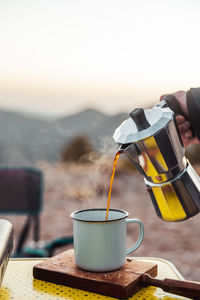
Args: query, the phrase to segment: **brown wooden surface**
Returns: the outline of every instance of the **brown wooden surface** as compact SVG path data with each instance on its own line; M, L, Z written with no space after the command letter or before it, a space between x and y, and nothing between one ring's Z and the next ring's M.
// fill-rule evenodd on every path
M152 263L145 262L136 260L127 261L125 265L120 269L116 271L105 273L99 273L87 272L80 269L75 265L74 260L74 254L73 249L70 249L44 261L34 266L33 273L34 278L46 281L71 287L80 289L105 295L118 298L125 298L129 297L142 287L140 280L143 274L147 273L153 277L157 276L157 265Z

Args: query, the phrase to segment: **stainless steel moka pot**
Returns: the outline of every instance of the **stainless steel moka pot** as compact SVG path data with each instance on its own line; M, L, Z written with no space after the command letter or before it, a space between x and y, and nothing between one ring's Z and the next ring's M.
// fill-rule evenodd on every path
M120 145L119 152L125 153L143 175L146 186L151 198L157 214L161 218L166 221L180 221L188 219L197 214L200 210L200 181L199 177L188 161L185 156L185 152L175 119L175 113L169 107L171 102L166 99L149 109L137 108L130 113L130 117L121 124L115 131L113 137L116 143Z

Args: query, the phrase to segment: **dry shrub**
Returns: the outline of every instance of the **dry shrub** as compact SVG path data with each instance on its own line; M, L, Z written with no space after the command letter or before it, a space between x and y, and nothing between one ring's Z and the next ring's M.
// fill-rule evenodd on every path
M64 146L62 151L61 154L61 161L64 162L69 162L86 163L90 162L90 157L94 151L93 147L89 140L86 136L81 135L73 138L70 143L66 143L68 144Z

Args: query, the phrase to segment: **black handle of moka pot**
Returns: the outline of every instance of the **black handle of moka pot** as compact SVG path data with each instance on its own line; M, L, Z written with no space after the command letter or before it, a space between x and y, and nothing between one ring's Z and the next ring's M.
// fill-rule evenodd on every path
M181 107L178 101L175 96L170 94L171 95L166 95L162 100L166 102L167 106L177 115L181 115L185 117L185 119L189 121L191 123L190 119L189 118L184 112ZM194 138L195 134L195 133L192 127L189 129L192 131L192 135Z

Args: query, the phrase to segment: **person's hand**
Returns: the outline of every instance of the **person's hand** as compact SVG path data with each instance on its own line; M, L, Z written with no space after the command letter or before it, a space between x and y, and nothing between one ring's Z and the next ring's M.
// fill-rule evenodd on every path
M185 148L193 144L199 143L198 142L198 140L195 136L194 138L192 132L191 127L191 123L185 119L185 117L181 115L177 115L176 118L177 123L180 133L183 144Z
M197 137L193 137L191 128L191 124L185 117L181 115L178 115L177 114L176 119L180 133L183 143L183 144L185 148L193 144L199 143L199 141ZM184 91L179 91L171 94L174 95L179 103L183 111L186 116L189 116L189 112L187 107L187 103L186 92ZM162 95L160 98L160 101L163 100L166 95Z

